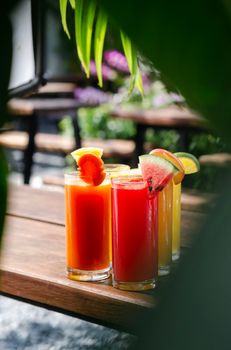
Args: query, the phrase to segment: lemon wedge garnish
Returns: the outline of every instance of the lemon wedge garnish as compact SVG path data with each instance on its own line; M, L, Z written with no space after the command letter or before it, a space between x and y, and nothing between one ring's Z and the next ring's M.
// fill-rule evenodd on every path
M80 157L85 154L92 154L100 158L102 157L103 153L103 149L95 147L83 147L78 149L77 149L71 153L72 156L77 163Z
M197 158L193 155L189 153L181 152L176 152L178 153L174 153L177 158L179 158L179 159L183 165L185 173L186 174L192 174L198 172L200 169L200 164Z

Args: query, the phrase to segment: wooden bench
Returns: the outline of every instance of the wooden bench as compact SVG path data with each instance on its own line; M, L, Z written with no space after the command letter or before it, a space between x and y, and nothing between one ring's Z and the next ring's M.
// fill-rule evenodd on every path
M64 194L55 192L42 190L36 190L28 186L11 186L9 193L6 220L5 233L3 240L0 268L1 272L1 280L0 289L2 294L54 310L94 322L136 333L140 314L147 312L157 304L160 296L160 288L146 292L126 292L113 288L110 279L97 283L77 282L67 279L65 272L66 261L65 256L65 221ZM196 231L203 223L206 217L204 214L198 212L182 211L182 247L189 247Z
M107 140L97 139L82 139L82 147L88 147L93 146L103 148L104 152L104 157L107 158L115 157L118 158L129 159L132 157L135 147L135 143L131 140L121 140L111 139ZM68 154L75 149L75 141L73 137L71 137L54 134L37 133L35 136L35 143L36 149L40 151L61 153L64 154ZM0 145L10 149L14 149L25 150L28 144L29 135L25 132L17 131L11 131L0 134Z
M192 131L201 132L199 131L209 130L209 125L207 121L203 118L199 116L195 113L185 108L180 108L176 106L172 106L164 108L155 110L156 109L150 109L146 110L142 109L126 108L118 108L114 109L111 115L116 118L120 118L124 120L130 120L136 123L137 127L137 133L135 139L136 146L134 154L134 159L137 159L138 155L143 154L145 150L144 144L146 130L151 127L156 131L163 130L167 130L174 129L179 131L180 135L180 142L179 149L182 151L188 151L189 141L189 132ZM135 162L133 165L135 166Z
M33 155L36 149L48 152L60 152L64 154L71 152L75 148L91 146L100 147L104 149L104 155L106 158L111 157L126 159L131 158L134 154L135 145L133 141L125 140L98 140L94 139L85 140L81 140L77 114L78 108L83 107L90 107L73 98L73 93L74 85L63 86L59 84L58 87L49 85L40 90L37 95L26 98L13 98L8 103L8 112L13 117L20 117L26 124L27 132L9 132L1 135L0 144L5 147L24 150L24 168L23 173L24 179L24 183L29 183L33 161ZM41 116L43 118L48 115L63 116L65 112L71 117L74 134L72 138L59 135L38 134L38 120ZM68 93L68 97L62 97L67 95ZM55 93L58 96L54 97Z
M231 164L231 154L229 153L216 153L212 154L209 154L200 156L199 160L201 164L202 165L211 166L222 167L226 167Z

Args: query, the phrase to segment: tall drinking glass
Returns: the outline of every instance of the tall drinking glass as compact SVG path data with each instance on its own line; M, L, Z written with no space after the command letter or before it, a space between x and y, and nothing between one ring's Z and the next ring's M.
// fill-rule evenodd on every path
M142 290L154 288L156 282L158 270L157 263L157 237L154 223L156 220L154 216L156 203L155 196L150 193L147 182L140 176L128 176L126 177L118 177L112 178L112 231L113 253L113 286L125 290Z
M99 186L93 186L88 184L79 176L77 172L65 174L65 189L66 211L66 237L67 259L67 274L70 279L85 281L95 281L107 278L110 274L109 245L110 216L111 190L110 178L106 178Z
M170 183L159 193L158 198L158 274L161 276L169 274L171 266L172 258L172 218L173 196L173 184L171 180Z
M107 175L111 178L114 178L112 177L123 175L123 173L127 172L130 170L130 166L125 164L107 163L109 164L104 164L104 167ZM111 215L110 218L110 222L109 241L109 249L110 265L112 268L112 234L111 219ZM112 214L111 211L110 209L110 214Z
M181 182L180 184L174 185L173 186L173 219L172 236L173 234L172 241L172 260L175 261L180 258L180 235L181 215Z

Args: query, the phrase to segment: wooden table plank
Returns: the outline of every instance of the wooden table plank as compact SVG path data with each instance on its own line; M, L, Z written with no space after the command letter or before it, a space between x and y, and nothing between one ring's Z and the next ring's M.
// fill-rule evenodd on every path
M202 193L199 191L184 190L183 192L182 190L181 201L181 206L183 210L190 211L202 212L207 212L212 208L214 207L216 202L218 198L218 195L214 193Z
M11 186L8 202L7 214L14 216L60 225L65 226L65 216L64 193L50 191L39 189L34 189L29 186L26 185L22 186ZM189 247L193 239L192 231L198 231L206 217L205 214L197 212L195 208L192 210L182 210L181 223L182 247Z
M42 113L54 113L72 111L78 108L83 105L75 98L41 98L35 97L37 98L13 98L8 102L7 106L9 114L19 116L29 116L37 112Z
M36 220L43 221L60 225L65 225L64 195L65 194L39 189L34 189L29 186L25 185L19 186L11 185L9 191L7 213L15 216L28 218Z
M22 186L17 186L13 185L10 189L10 194L8 198L8 204L7 213L13 215L23 217L64 225L65 223L64 194L59 192L51 191L44 189L34 189L26 185ZM210 207L213 207L208 203L211 201L215 201L216 195L208 195L200 197L197 195L194 196L191 192L187 192L182 195L183 223L185 218L194 216L191 212L195 211L198 212L203 212ZM29 196L30 201L27 200Z
M0 268L2 273L1 292L31 302L39 303L44 306L66 313L86 318L95 322L107 324L109 326L135 332L135 322L142 312L149 310L156 305L158 289L147 292L126 292L113 288L110 279L103 282L94 283L70 281L66 276L65 269L65 255L64 194L49 191L32 189L28 186L11 186L8 202L7 217ZM203 222L206 216L196 212L182 211L182 247L189 247L193 238L192 231L197 230Z
M131 120L139 124L149 126L163 127L174 128L182 127L193 128L208 128L208 122L203 118L197 115L188 109L184 108L180 108L176 106L173 106L164 108L155 110L156 109L147 109L149 110L142 109L138 109L118 108L113 110L111 114L113 117Z
M83 139L81 143L82 147L96 147L104 149L104 158L108 158L115 157L128 159L132 157L135 148L135 144L133 140L113 139L94 139ZM55 152L67 154L71 153L76 147L74 137L70 136L62 135L58 134L37 133L35 136L35 145L37 150L44 152ZM29 136L27 132L21 131L7 131L9 132L0 133L0 145L6 148L13 149L25 150L28 144Z
M149 309L155 305L155 297L152 295L134 292L126 292L118 290L112 287L110 279L100 283L78 282L67 279L65 272L65 227L57 225L18 217L7 216L7 221L3 244L3 251L1 259L1 267L2 275L1 292L44 304L65 311L91 318L97 321L105 322L112 326L130 330L132 329L132 320L142 311Z

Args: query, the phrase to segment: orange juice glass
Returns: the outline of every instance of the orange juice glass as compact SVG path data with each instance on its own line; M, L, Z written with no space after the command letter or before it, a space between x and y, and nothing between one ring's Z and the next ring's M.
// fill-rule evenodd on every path
M172 258L172 217L173 195L173 185L172 181L159 193L158 198L158 275L161 276L169 274L171 266Z
M173 185L173 215L172 236L172 260L175 261L180 258L180 235L181 215L181 183L177 185Z
M86 183L80 177L77 172L65 174L65 190L66 212L66 244L67 266L67 272L68 278L83 281L95 281L108 278L110 274L109 243L110 222L111 210L111 185L108 177L98 186L93 186Z

